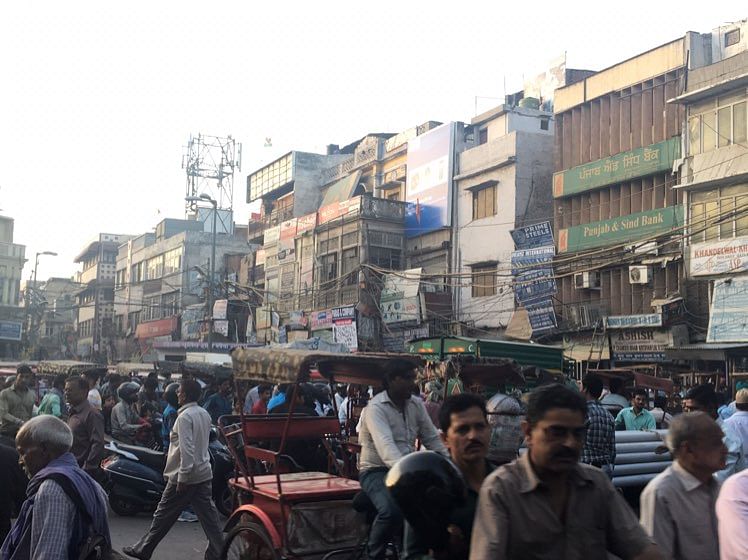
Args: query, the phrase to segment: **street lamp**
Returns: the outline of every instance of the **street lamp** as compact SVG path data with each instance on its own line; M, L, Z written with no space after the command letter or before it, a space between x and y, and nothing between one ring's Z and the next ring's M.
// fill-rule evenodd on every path
M213 207L211 256L210 265L210 275L208 285L208 303L209 321L208 344L208 351L212 353L213 347L213 282L215 275L216 230L217 205L217 201L204 192L197 196L189 196L184 199L188 202L200 202L202 201L210 203Z

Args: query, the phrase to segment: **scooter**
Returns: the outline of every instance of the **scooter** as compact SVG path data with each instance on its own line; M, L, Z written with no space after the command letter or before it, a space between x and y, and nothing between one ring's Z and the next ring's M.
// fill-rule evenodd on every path
M106 488L112 510L120 516L133 516L142 511L155 511L166 485L163 473L166 461L166 453L139 446L125 444L114 440L104 447L112 454L101 462L101 466L107 476ZM229 516L233 508L232 497L228 481L234 474L233 460L227 448L218 440L215 428L210 433L209 452L213 474L213 498L217 508L223 515Z

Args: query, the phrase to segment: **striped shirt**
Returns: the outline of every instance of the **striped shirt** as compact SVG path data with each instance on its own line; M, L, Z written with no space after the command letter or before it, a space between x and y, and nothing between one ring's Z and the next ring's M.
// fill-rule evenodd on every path
M614 464L616 454L615 445L615 423L612 415L597 401L587 401L587 417L588 429L586 439L581 458L581 462L598 466Z

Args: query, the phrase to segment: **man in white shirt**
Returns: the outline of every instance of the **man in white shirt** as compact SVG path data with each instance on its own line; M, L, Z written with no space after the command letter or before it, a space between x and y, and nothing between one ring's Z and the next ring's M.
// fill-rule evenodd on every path
M735 404L736 411L730 417L722 422L726 430L731 432L742 443L743 457L748 457L748 389L739 389L736 395Z
M748 556L748 468L728 478L722 486L716 505L720 542L720 560L745 560Z
M123 552L128 556L142 560L149 560L156 547L169 531L187 505L191 505L201 524L208 540L208 547L205 554L206 560L218 560L223 546L223 539L216 509L211 500L212 492L212 472L208 450L211 421L210 414L197 404L201 394L201 386L195 380L183 380L177 392L179 408L178 415L170 436L170 444L164 474L167 484L149 530L139 542L132 546L123 548Z
M403 520L401 513L385 486L384 481L388 471L399 459L415 451L415 442L418 437L426 449L438 452L448 457L448 453L436 429L428 415L422 400L412 398L416 377L414 364L406 360L395 359L388 363L385 373L385 390L370 400L360 421L359 441L361 448L359 467L359 478L362 488L377 509L377 516L372 524L368 544L368 558L378 559L384 556L386 546L402 526Z
M723 441L723 433L719 425L704 412L683 413L673 419L667 437L667 444L674 458L673 464L651 481L645 488L640 499L640 523L668 558L675 560L719 560L718 528L715 505L719 491L719 484L713 475L725 467L727 449Z

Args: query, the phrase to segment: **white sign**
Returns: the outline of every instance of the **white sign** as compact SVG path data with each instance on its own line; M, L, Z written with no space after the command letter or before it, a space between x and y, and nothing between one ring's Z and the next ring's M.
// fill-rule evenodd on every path
M748 271L748 235L720 241L695 244L690 246L690 259L689 270L692 277L717 275L722 274L735 274Z
M342 321L333 323L333 338L334 342L344 344L352 353L358 350L357 330L356 321Z
M229 320L214 320L213 331L224 336L224 337L228 337L229 329Z
M382 321L386 324L405 322L413 322L420 323L421 319L420 306L420 297L416 296L408 298L400 298L388 301L383 298L381 305L381 311Z
M228 300L224 299L214 301L213 310L213 320L223 320L227 319L227 314Z
M606 317L606 327L609 329L621 329L647 327L658 327L662 326L662 315L658 313L654 314L629 315L621 316L610 316Z

